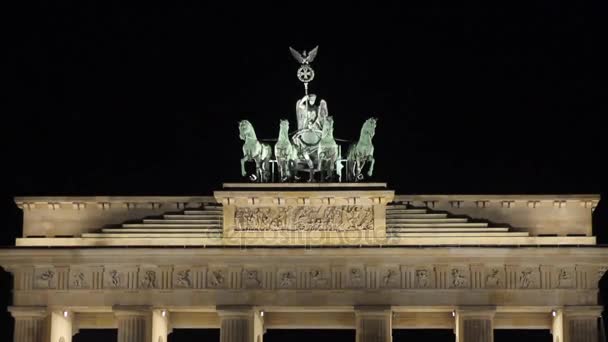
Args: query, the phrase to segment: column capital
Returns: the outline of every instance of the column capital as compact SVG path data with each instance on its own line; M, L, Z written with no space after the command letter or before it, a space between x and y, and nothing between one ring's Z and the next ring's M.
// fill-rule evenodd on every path
M496 306L458 306L455 311L458 316L464 318L476 318L491 319L495 316L496 310Z
M7 309L15 319L20 318L44 318L48 316L48 312L47 307L43 306L12 306Z
M254 311L254 307L247 305L219 305L215 307L220 318L230 316L232 317L237 316L250 317Z
M116 317L121 317L142 316L149 316L152 312L152 306L132 306L116 305L112 307L113 312Z
M355 306L354 308L356 316L384 316L392 314L392 309L390 305L364 305L360 306Z
M563 306L562 311L567 318L574 317L580 317L595 318L600 317L603 310L603 306Z

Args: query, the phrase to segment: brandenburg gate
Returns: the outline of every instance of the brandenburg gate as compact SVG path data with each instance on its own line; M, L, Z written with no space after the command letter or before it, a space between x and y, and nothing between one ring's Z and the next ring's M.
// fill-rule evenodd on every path
M318 49L308 53L292 52L301 65L297 76L305 83L305 96L297 102L297 131L289 134L289 122L283 119L274 149L257 139L251 121L239 122L240 138L244 141L241 173L252 182L228 183L207 196L45 197L18 197L14 200L23 213L23 232L12 247L0 249L0 266L13 275L12 305L9 310L14 318L14 342L68 342L83 329L117 329L118 342L165 342L174 328L220 328L220 342L262 342L266 329L356 329L356 342L391 342L394 329L452 329L457 342L492 342L498 329L547 329L555 342L598 342L599 335L598 282L608 268L608 249L596 245L592 230L592 213L600 199L598 195L419 195L397 194L385 183L370 183L374 165L372 140L377 119L371 118L362 125L359 139L345 153L333 137L333 120L324 101L307 92L314 73L310 65Z

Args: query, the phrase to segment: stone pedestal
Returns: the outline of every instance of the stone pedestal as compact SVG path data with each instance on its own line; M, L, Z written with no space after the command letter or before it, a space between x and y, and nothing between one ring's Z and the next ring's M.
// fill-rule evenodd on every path
M495 309L492 307L462 307L455 311L455 326L456 342L493 342L493 321L495 313Z
M14 342L44 342L48 338L47 329L47 312L45 307L10 307L9 310L14 318L15 319Z
M356 314L356 342L392 342L392 313L389 307L374 307L357 307L355 312Z
M122 306L120 307L114 307L114 313L116 317L118 325L118 342L147 342L151 340L151 329L152 323L151 310L146 307L136 307Z
M598 319L601 315L602 307L598 306L572 306L554 310L552 333L554 342L594 342L598 341Z
M263 318L261 312L249 306L218 306L217 311L220 318L220 342L263 342L264 327Z

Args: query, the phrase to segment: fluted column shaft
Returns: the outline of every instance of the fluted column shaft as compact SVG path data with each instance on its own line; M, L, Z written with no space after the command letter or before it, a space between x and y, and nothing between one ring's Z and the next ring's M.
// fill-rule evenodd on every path
M356 320L356 342L392 342L392 312L389 307L375 306L370 306L368 307L359 307L355 308Z
M151 310L146 307L134 307L122 306L120 307L115 307L114 312L117 319L118 327L118 342L149 342L151 339Z
M462 307L456 310L455 321L455 326L456 342L493 342L493 321L495 313L495 307Z
M264 322L260 311L248 306L218 306L217 311L220 318L220 342L263 342Z
M14 336L13 341L16 342L45 342L48 336L47 329L47 312L45 307L10 307L9 310L14 318L15 322Z
M552 333L554 342L594 342L598 341L598 319L601 315L602 310L602 306L570 306L554 310L555 314L553 318Z

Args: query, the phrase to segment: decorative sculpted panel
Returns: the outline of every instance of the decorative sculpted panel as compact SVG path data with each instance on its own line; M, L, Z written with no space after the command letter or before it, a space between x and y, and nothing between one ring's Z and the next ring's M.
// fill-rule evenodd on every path
M106 267L103 272L96 275L95 267L79 266L70 267L67 272L53 266L32 268L29 272L34 290L76 290L102 288L108 290L130 289L151 290L170 288L175 289L194 289L201 288L222 290L227 289L427 289L451 289L455 290L476 289L486 289L490 290L513 289L525 290L530 289L547 289L588 289L596 287L596 273L604 273L603 265L576 270L574 266L560 265L541 271L541 265L504 265L500 264L480 265L435 265L430 264L401 266L392 264L380 265L353 264L345 266L333 267L329 264L322 263L300 269L294 266L283 265L238 266L234 263L232 267L216 266L209 268L199 266L177 265L168 274L159 267L148 265L141 267L135 265Z
M373 230L374 224L373 206L347 205L343 206L296 206L274 207L240 207L236 208L235 217L236 231L348 231Z

